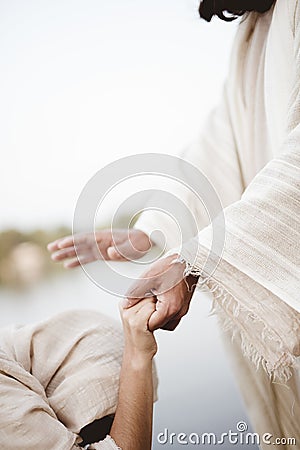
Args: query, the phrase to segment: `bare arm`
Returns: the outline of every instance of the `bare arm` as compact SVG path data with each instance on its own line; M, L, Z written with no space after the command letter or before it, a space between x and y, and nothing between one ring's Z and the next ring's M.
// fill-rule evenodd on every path
M120 308L124 328L125 346L121 372L119 398L117 409L111 431L111 436L117 444L124 450L151 450L152 432L153 398L153 389L152 360L157 350L155 339L152 332L148 330L148 322L150 317L155 310L155 303L153 298L148 298L143 300L132 308L126 310Z

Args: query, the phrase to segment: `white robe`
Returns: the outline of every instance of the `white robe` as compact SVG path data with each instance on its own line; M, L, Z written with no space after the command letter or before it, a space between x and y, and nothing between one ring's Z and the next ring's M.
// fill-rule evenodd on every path
M159 229L164 235L169 253L179 254L187 266L187 272L200 275L200 286L209 288L213 296L213 307L227 333L224 338L235 363L236 373L251 420L257 432L300 439L299 419L300 409L299 381L297 377L300 347L300 4L297 0L278 0L266 14L251 13L243 17L239 25L233 48L229 73L220 104L210 115L197 141L180 156L200 169L209 180L218 194L224 207L226 241L222 258L213 273L205 273L202 269L210 248L211 230L204 209L187 190L178 189L177 195L193 213L201 230L197 236L180 246L176 224L168 216L157 211L145 211L134 226L150 235L153 230ZM280 449L295 448L282 445Z
M215 271L208 274L202 271L211 243L211 228L201 205L186 191L178 190L178 196L195 214L200 231L198 235L186 242L179 249L178 234L175 223L168 216L157 211L145 211L134 226L150 234L154 230L160 229L164 233L168 249L180 255L187 265L187 271L200 274L200 283L207 286L214 294L214 305L226 326L241 337L244 352L257 364L263 364L269 375L282 380L290 377L292 367L300 353L300 142L300 6L296 0L278 0L266 14L250 13L241 19L233 48L229 73L220 104L210 115L199 138L182 156L202 172L214 187L224 207L225 227L225 244L222 258Z

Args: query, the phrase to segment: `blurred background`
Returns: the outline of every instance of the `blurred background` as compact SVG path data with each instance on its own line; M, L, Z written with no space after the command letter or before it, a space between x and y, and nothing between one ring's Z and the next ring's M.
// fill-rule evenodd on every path
M117 318L117 299L95 287L80 269L67 272L50 261L46 248L47 242L71 232L73 213L78 195L91 176L105 165L123 156L147 152L177 154L193 140L199 132L208 113L217 102L226 76L231 47L237 24L214 20L209 24L199 19L195 0L49 0L0 0L0 146L1 152L0 281L0 326L7 326L12 323L26 323L43 319L58 311L74 308L99 309ZM160 377L159 399L155 411L154 449L161 448L155 436L166 428L173 432L225 432L229 429L236 430L236 423L247 418L239 397L222 344L222 336L217 327L215 318L209 316L210 298L197 292L188 316L174 333L157 333L160 350L157 360ZM110 214L109 208L102 218L99 228L109 222ZM166 448L180 448L179 444L165 444Z

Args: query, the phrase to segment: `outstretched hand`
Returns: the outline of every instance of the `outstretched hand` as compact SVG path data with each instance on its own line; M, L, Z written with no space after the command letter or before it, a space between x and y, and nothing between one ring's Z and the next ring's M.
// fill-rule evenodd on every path
M55 261L60 261L64 262L64 267L71 268L78 266L81 264L86 264L100 259L118 261L123 261L137 259L146 254L151 249L151 243L147 235L142 231L135 229L120 229L112 231L107 229L91 233L84 233L80 235L72 236L66 236L48 244L47 248L51 253L51 258Z
M165 329L170 331L175 329L184 315L188 312L191 299L197 283L197 277L191 276L185 277L184 274L185 265L179 262L174 262L176 255L160 259L149 268L130 288L127 292L123 304L123 308L131 308L143 299L147 297L154 297L156 302L155 310L149 320L148 329L152 331L159 328Z

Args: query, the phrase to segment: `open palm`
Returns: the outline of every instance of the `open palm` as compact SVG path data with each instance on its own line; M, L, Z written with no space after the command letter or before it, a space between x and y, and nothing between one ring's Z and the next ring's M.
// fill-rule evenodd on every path
M151 249L151 243L147 235L142 231L135 229L118 229L113 231L109 229L105 229L94 233L83 233L74 237L72 235L61 238L49 244L47 248L51 252L51 256L54 261L63 261L66 268L72 268L82 264L86 264L100 259L122 261L137 259L141 257Z

